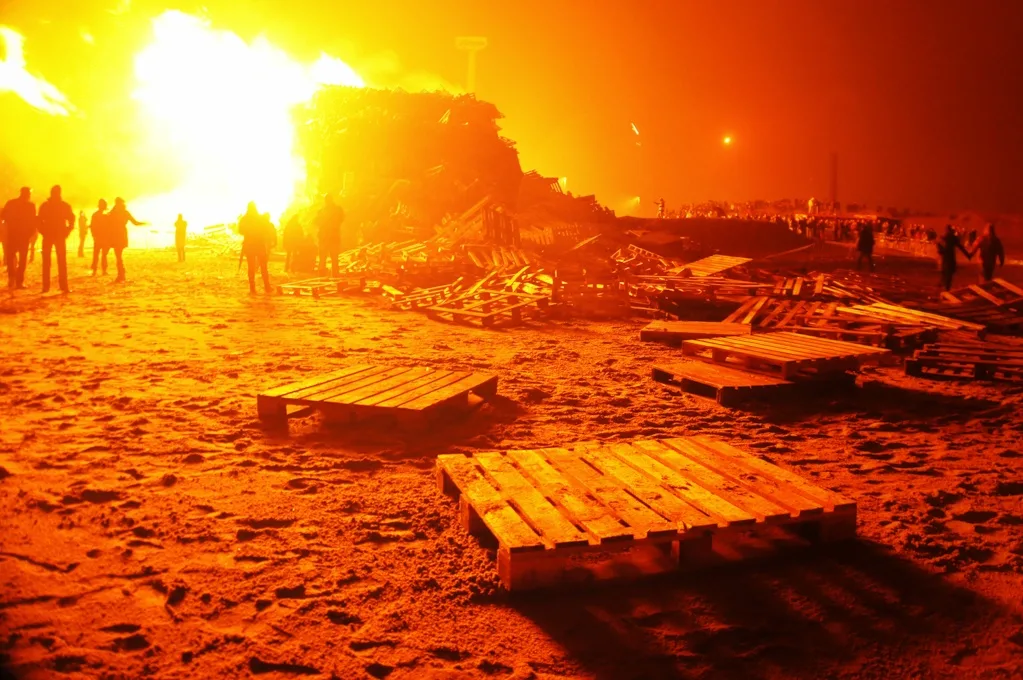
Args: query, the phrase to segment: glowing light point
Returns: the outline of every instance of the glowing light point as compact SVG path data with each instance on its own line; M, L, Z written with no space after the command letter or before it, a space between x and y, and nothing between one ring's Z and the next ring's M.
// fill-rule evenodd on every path
M725 146L729 146L732 144L733 138L730 136L725 136L723 139L723 143Z

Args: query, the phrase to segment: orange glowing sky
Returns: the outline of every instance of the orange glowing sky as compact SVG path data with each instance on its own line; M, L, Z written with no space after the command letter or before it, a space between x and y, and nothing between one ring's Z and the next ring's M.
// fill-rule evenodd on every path
M1023 90L1023 11L1018 3L896 3L880 0L838 4L813 0L722 0L716 3L657 0L641 3L571 0L556 3L531 0L500 4L456 0L320 3L312 0L229 2L84 1L80 3L16 0L6 3L2 20L27 35L30 61L93 120L90 134L107 149L109 162L132 163L138 183L153 182L148 169L127 149L135 131L111 125L132 81L132 58L148 41L146 21L168 7L195 13L206 7L214 23L252 40L259 33L307 64L324 51L345 59L370 81L414 89L464 81L465 56L454 48L455 35L487 35L490 44L479 56L477 92L505 112L504 131L518 142L524 168L570 179L573 192L591 193L616 208L635 196L664 197L671 203L717 198L827 197L830 151L841 157L840 198L882 205L1023 211L1017 176L1023 156L1023 128L1018 123L1018 94ZM90 160L55 120L45 121L0 96L0 111L13 126L36 126L49 138L68 144L68 168ZM8 130L0 140L16 162L24 151ZM639 146L632 125L642 132Z

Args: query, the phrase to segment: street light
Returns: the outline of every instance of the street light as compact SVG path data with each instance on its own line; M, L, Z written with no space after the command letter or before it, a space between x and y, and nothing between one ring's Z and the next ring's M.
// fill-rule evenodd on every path
M488 41L487 37L473 36L456 37L456 45L457 49L468 52L467 92L471 93L475 93L476 57L477 53L488 46Z

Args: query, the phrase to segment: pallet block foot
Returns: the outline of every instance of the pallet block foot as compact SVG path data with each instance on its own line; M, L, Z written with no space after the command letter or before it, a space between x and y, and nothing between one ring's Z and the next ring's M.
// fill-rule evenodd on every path
M265 422L286 422L288 417L287 407L285 403L280 400L257 395L257 412L259 419Z
M813 544L826 544L856 539L856 513L844 513L844 514L799 525L792 526L793 532Z
M705 535L671 543L671 556L674 564L679 568L684 570L697 569L712 565L717 561L713 548L713 539L710 533Z
M481 517L463 494L459 499L459 516L463 526L469 534L476 536L487 535L489 532Z

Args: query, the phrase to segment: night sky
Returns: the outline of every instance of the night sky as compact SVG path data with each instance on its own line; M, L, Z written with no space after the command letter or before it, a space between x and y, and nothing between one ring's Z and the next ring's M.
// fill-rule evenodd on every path
M840 155L839 200L918 209L1023 212L1020 165L1023 160L1023 3L1011 1L805 0L644 1L521 0L505 3L458 0L389 0L323 3L310 0L184 3L135 2L125 14L109 14L118 1L74 7L17 0L0 5L0 19L29 36L30 64L70 95L89 98L80 88L91 59L121 60L110 93L129 90L132 52L146 42L145 20L167 6L193 12L205 5L214 24L250 37L260 32L298 56L313 57L324 49L354 64L397 60L402 73L434 74L421 82L464 82L466 59L454 46L455 35L483 35L491 41L479 60L477 92L505 112L504 132L518 142L524 168L566 178L573 193L595 193L602 202L619 209L638 195L647 214L661 195L671 204L701 200L829 196L829 153ZM89 47L74 37L82 25L97 33L97 44ZM118 49L102 49L104 36L118 33ZM4 94L0 106L4 117L17 103ZM721 144L725 134L735 137L731 148Z

